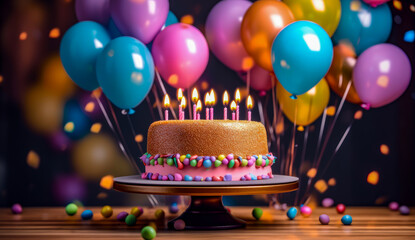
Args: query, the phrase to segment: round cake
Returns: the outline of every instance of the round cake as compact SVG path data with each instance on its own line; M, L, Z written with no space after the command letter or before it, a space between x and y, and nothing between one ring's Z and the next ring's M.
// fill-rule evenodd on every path
M272 172L271 167L276 158L268 151L266 130L261 123L252 121L208 120L171 120L167 121L159 121L152 123L148 131L147 152L140 158L145 166L145 171L142 175L143 179L174 181L219 181L258 180L272 178Z

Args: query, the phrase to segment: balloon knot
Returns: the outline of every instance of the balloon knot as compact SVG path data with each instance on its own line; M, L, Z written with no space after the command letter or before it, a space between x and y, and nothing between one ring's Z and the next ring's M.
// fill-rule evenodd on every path
M361 106L362 108L366 110L370 110L371 107L370 104L366 103L362 103Z
M266 95L266 91L260 91L259 93L259 97L260 96L262 97Z
M290 96L291 99L296 100L297 98L298 97L294 94Z
M131 108L129 109L124 109L120 112L124 115L128 115L126 114L130 115L133 115L135 112L135 110Z

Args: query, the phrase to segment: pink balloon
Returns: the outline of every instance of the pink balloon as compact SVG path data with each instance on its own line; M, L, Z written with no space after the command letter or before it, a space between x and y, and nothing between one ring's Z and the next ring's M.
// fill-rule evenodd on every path
M379 44L366 49L359 57L353 71L353 79L355 88L362 102L370 105L370 107L380 107L392 102L402 95L408 87L410 80L412 71L410 62L406 54L397 46L390 44Z
M75 5L75 10L77 18L80 21L94 21L99 23L105 26L108 22L110 17L110 10L109 6L110 4L110 0L76 0Z
M243 60L249 57L243 45L240 32L241 30L241 24L245 13L252 4L251 2L244 0L225 0L227 1L222 1L215 5L207 17L205 29L206 29L206 37L212 51L220 61L233 70L238 71L243 71Z
M165 81L170 85L176 88L188 88L194 84L203 73L207 65L209 57L209 50L206 40L203 35L198 29L191 25L182 23L177 23L167 27L156 36L152 46L152 53L155 65L157 69Z
M250 83L250 88L251 88L258 91L267 91L271 89L272 87L273 82L275 78L271 75L274 74L262 68L257 65L253 65L255 66L249 71ZM240 73L240 76L245 83L247 80L248 74L247 72L242 72L244 73Z
M373 7L376 7L389 1L390 0L362 0L366 3Z
M169 10L169 0L114 0L110 2L111 16L115 24L122 34L136 38L146 44L152 41L166 21Z

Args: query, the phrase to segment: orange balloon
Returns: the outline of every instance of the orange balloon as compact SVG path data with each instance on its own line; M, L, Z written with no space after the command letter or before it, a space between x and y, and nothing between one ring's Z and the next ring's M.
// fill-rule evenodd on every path
M261 67L269 71L273 71L271 60L271 49L273 41L279 32L287 25L295 21L294 16L289 7L285 3L273 0L265 0L261 1L258 1L252 4L245 14L241 27L241 38L245 48L248 53L255 61Z
M333 48L333 52L334 52L332 64L326 76L326 79L330 87L335 93L342 98L348 85L351 81L351 85L348 93L345 99L351 103L358 104L362 103L355 89L352 78L354 66L356 62L356 55L352 47L350 47L344 44L339 44Z

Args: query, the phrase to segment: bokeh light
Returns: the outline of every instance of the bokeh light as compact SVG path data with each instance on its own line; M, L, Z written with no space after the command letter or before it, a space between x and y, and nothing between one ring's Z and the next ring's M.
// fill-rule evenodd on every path
M185 23L191 25L194 23L194 19L192 15L184 15L180 20L181 23Z
M321 179L317 181L314 185L315 189L321 193L325 193L323 192L327 191L328 187L325 180Z
M381 145L380 146L380 152L384 155L388 155L389 153L389 149L388 145L384 144L383 144Z
M367 181L368 183L373 185L377 185L379 180L379 173L377 171L373 171L369 173L367 177Z
M107 175L103 177L102 177L100 181L100 186L105 189L112 189L113 185L113 181L114 177L111 175Z
M27 155L26 161L28 165L29 166L35 169L37 169L39 166L40 162L40 158L39 156L35 151L31 150L30 150Z

